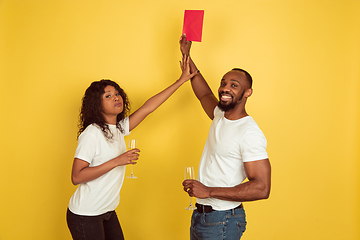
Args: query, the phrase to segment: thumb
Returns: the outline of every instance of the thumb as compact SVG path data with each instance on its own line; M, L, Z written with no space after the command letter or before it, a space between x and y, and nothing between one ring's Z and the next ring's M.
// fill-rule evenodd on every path
M191 74L190 77L191 78L198 74L199 73L201 72L198 70L197 71Z

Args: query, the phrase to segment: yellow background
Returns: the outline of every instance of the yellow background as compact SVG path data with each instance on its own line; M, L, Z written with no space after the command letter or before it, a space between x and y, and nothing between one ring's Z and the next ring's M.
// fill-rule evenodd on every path
M107 78L117 81L128 93L135 111L144 101L176 80L180 74L179 63L180 57L178 44L185 9L205 9L203 43L193 43L192 56L215 92L224 73L234 67L246 68L254 77L254 92L247 105L248 113L254 117L267 137L269 154L273 170L271 195L269 200L246 203L248 225L243 240L276 239L339 239L354 240L360 238L359 145L360 13L360 2L356 0L252 0L215 0L153 1L63 0L59 1L37 0L1 0L0 5L0 99L1 103L0 140L1 161L0 172L0 240L20 239L71 239L65 220L67 204L75 189L70 182L70 171L77 142L76 138L78 114L83 93L92 81ZM197 168L210 123L193 94L189 82L131 133L138 140L142 156L134 169L137 180L126 179L121 194L121 202L117 210L127 240L177 240L188 239L191 213L184 209L188 203L188 196L182 191L183 169L190 164Z

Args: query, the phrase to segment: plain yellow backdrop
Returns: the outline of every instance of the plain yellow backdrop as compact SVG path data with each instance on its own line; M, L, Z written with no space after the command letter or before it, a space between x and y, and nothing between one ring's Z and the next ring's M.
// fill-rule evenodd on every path
M1 103L0 138L1 163L0 170L0 240L28 240L71 239L65 220L65 213L69 199L75 190L70 181L70 173L75 149L79 108L84 91L92 81L108 78L116 81L127 91L134 111L150 97L180 77L178 40L181 34L184 9L205 9L203 41L193 43L192 56L211 87L216 92L222 74L234 67L245 68L254 78L254 92L247 105L248 113L254 117L267 137L269 158L272 164L272 191L269 200L245 203L248 225L243 240L276 239L304 240L337 239L360 240L359 148L360 60L360 2L356 0L252 0L222 0L147 1L69 0L56 1L40 0L1 0L0 5L0 99ZM197 168L210 123L187 82L164 104L132 132L131 136L138 139L141 155L139 162L134 168L136 180L125 179L121 194L121 201L117 211L127 240L188 240L191 213L184 209L188 203L188 195L182 191L183 169L190 164Z

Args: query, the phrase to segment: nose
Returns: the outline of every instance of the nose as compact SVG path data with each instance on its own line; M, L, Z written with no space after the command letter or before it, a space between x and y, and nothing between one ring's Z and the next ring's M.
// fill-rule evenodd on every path
M227 84L225 85L220 87L220 90L223 92L229 92L230 90L229 89L229 85Z

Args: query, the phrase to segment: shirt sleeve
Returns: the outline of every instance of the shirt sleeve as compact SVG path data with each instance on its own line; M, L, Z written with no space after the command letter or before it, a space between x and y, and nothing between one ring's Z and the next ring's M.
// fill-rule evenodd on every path
M260 160L267 159L268 155L266 149L267 145L267 141L263 133L259 129L253 128L254 129L249 129L244 135L241 145L241 153L243 162L247 162Z
M94 157L96 153L97 145L96 137L91 133L89 131L85 131L79 136L77 149L76 150L74 158L75 157L85 161L91 164L92 160Z
M125 133L124 132L124 136L130 135L131 132L129 130L129 117L126 117L121 123L121 125Z

